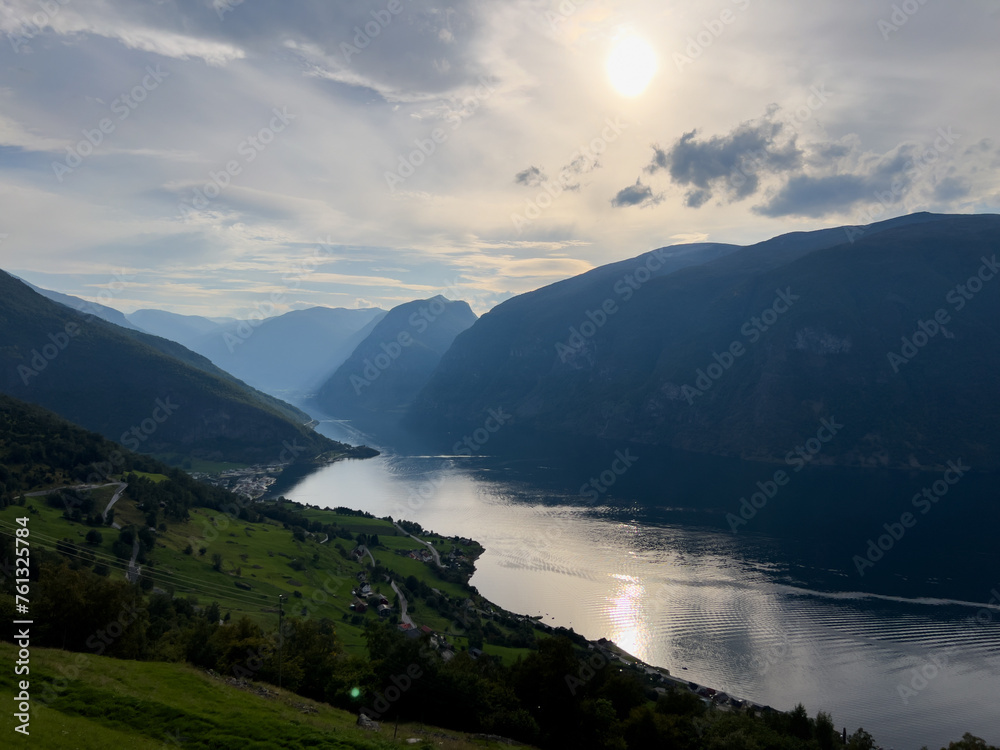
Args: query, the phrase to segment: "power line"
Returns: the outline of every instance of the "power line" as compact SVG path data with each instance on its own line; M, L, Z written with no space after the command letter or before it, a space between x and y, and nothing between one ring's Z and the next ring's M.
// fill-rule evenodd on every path
M208 598L223 599L248 606L252 605L258 607L269 598L264 594L257 594L257 598L228 591L220 585L157 569L157 577L165 583L191 593L198 593ZM61 550L50 541L43 540L36 546L86 562L96 561L126 573L130 567L129 562L97 552L90 552L78 547L78 553L68 550ZM49 536L43 534L33 533L32 538ZM10 533L5 529L0 527L0 533Z

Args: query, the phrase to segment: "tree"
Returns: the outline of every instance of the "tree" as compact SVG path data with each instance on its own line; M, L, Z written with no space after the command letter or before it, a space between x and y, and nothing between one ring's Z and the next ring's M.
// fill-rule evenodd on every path
M221 572L222 568L223 560L221 553L212 553L212 568L218 572Z
M85 538L88 544L95 546L97 546L101 544L103 540L102 534L96 529L91 529L87 534Z
M850 736L847 746L848 750L874 750L875 746L874 740L871 734L860 727L855 733Z
M950 743L946 750L1000 750L995 746L987 744L984 740L973 735L967 732L963 735L962 740Z
M812 726L806 710L803 704L799 702L789 714L789 733L802 740L809 740L812 736Z
M821 711L817 715L815 721L815 738L821 749L822 750L832 750L835 745L838 734L830 714Z

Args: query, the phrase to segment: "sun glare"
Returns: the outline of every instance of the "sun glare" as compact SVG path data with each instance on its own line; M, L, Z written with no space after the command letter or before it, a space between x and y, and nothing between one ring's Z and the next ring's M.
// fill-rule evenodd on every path
M621 40L613 48L608 58L606 66L610 82L619 93L629 98L640 94L646 89L657 69L657 57L652 47L644 39L633 36Z

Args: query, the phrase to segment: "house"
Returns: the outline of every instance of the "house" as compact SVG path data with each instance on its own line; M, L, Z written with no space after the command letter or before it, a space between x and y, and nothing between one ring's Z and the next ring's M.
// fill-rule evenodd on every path
M380 604L377 608L378 613L380 617L385 618L390 617L392 613L392 608L384 604Z
M418 638L422 635L421 630L408 623L402 623L397 626L400 631L404 633L407 638L414 639Z
M359 614L363 614L367 612L368 605L359 599L350 605L350 608Z
M475 660L479 658L479 657L483 655L483 651L478 648L470 648L469 653L470 657Z

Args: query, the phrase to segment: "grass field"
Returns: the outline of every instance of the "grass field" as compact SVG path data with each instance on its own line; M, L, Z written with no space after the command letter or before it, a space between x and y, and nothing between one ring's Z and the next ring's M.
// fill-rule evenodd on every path
M143 571L151 576L154 586L177 596L192 596L200 607L217 601L222 611L236 620L245 615L266 628L277 627L279 595L287 597L283 609L288 616L329 619L335 623L338 636L348 653L365 654L364 623L379 617L372 607L363 617L350 610L359 572L371 570L369 558L345 558L337 546L349 552L357 542L333 536L323 544L323 534L295 538L293 530L272 519L252 524L209 509L194 508L186 522L171 522L155 535L155 546ZM302 514L310 520L332 523L352 534L378 534L381 545L372 549L373 556L401 586L410 575L457 602L474 596L466 584L441 579L435 566L404 555L423 545L402 533L386 520L306 507ZM111 577L123 576L128 560L115 557L113 546L120 532L106 526L96 527L102 538L96 545L85 539L94 528L64 517L62 507L50 507L44 497L28 498L25 507L13 506L0 510L0 529L12 529L15 517L28 512L32 545L54 549L58 541L67 539L108 567ZM457 647L468 646L452 621L419 598L408 596L413 622L450 635ZM126 491L115 507L115 522L121 525L145 526L145 511L136 507ZM473 560L482 548L427 533L443 556L455 548ZM388 581L371 580L372 588L392 601L395 596ZM116 487L96 489L97 509L103 509ZM490 647L507 662L528 650Z
M2 724L3 747L93 750L146 750L182 747L198 750L253 750L323 748L382 750L399 747L438 748L445 750L487 749L507 746L417 724L401 724L393 741L394 726L386 725L377 733L355 727L355 715L267 685L267 697L231 685L200 670L183 664L127 661L50 649L31 649L30 693L33 698L28 738L12 730L16 723L11 711L17 691L13 669L0 670L0 699L6 707ZM0 642L0 662L10 665L17 659L14 644Z

